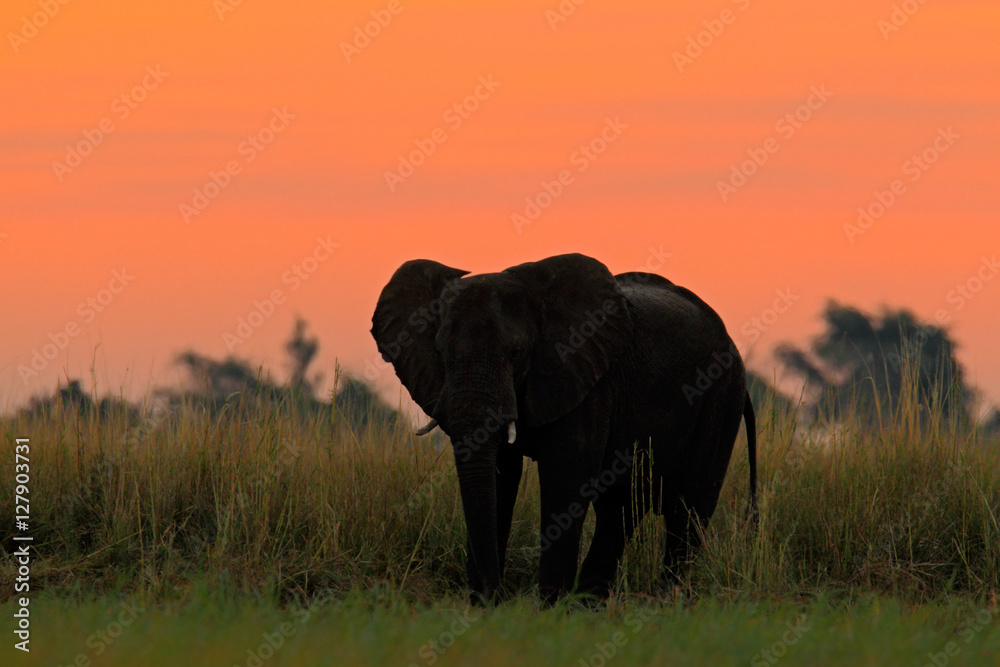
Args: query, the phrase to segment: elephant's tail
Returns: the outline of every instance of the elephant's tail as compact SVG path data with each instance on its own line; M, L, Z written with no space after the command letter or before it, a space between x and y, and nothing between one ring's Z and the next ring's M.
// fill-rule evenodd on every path
M750 482L750 497L748 507L748 518L756 523L758 516L757 489L756 440L756 427L754 411L749 391L746 395L744 411L744 417L746 428L748 448L748 455Z

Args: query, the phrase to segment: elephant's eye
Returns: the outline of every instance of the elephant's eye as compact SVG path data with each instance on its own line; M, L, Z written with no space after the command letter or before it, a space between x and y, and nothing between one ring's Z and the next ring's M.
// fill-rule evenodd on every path
M510 350L509 358L511 362L517 362L522 356L522 352L521 348L515 346Z

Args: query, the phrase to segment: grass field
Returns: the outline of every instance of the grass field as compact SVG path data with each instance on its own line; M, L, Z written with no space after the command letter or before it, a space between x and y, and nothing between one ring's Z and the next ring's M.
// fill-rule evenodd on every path
M543 664L560 665L650 664L765 665L920 665L937 663L957 665L994 665L1000 652L1000 626L989 609L963 602L918 606L882 598L840 603L818 598L803 602L721 602L713 600L671 604L640 598L595 613L565 604L544 611L525 597L487 612L450 599L423 606L407 602L387 590L369 591L303 608L285 609L264 601L220 599L204 591L182 602L135 608L112 597L80 605L57 600L40 600L34 621L38 629L30 658L4 664L69 665L83 657L94 665L432 665L472 664L477 665ZM129 625L115 625L123 614Z
M276 405L236 395L215 417L191 408L166 419L136 422L124 414L86 415L58 408L44 417L7 417L0 423L7 480L0 484L0 524L7 556L0 571L6 627L3 664L176 664L265 665L352 664L503 664L537 659L567 665L641 664L997 664L1000 659L1000 511L1000 445L967 428L924 414L911 402L885 407L888 425L832 431L822 437L804 432L792 415L769 403L758 406L761 514L755 531L743 519L748 490L745 440L740 436L717 512L680 596L657 597L661 526L648 516L625 556L615 594L606 606L592 611L571 601L542 610L534 592L539 542L537 476L529 462L516 508L506 575L514 598L489 611L467 607L464 601L464 525L451 451L442 440L415 439L407 429L378 424L358 432L342 422L301 412L296 402ZM35 549L30 572L31 654L14 651L17 565L14 552L14 438L30 438L30 521Z

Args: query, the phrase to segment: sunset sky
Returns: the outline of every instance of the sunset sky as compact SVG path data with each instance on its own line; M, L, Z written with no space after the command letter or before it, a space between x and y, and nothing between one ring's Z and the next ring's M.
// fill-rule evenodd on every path
M0 409L11 409L69 376L90 383L92 365L99 390L134 397L181 379L173 357L188 348L219 358L232 352L284 375L282 346L299 314L322 343L315 367L332 379L335 356L348 372L371 380L390 398L400 386L379 361L369 330L377 294L401 262L420 256L479 273L568 251L593 255L617 272L647 267L698 293L718 311L755 370L773 373L772 347L785 340L801 345L820 331L819 314L827 298L869 309L908 307L923 319L947 321L970 377L992 403L1000 400L1000 352L996 332L1000 302L1000 188L996 179L1000 146L1000 4L994 1L916 0L609 2L599 0L357 1L181 0L155 3L100 0L5 0L2 6L0 138ZM243 343L226 340L258 307L266 314ZM767 316L780 294L795 296L786 312ZM44 360L46 345L64 347Z

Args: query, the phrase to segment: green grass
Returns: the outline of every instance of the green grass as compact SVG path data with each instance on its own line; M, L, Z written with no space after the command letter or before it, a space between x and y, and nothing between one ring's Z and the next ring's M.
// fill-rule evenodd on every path
M33 613L37 629L29 664L69 665L82 656L95 665L352 665L356 664L477 665L541 664L563 665L648 664L721 665L825 665L924 665L936 654L955 665L993 665L1000 652L1000 626L993 611L967 603L916 606L889 599L865 599L847 605L826 599L792 602L723 603L713 600L666 604L641 598L593 612L567 603L546 610L525 596L487 612L451 599L415 606L384 587L331 600L316 600L313 607L280 607L265 601L223 599L202 590L185 602L159 605L127 611L115 596L83 603L47 598L39 599Z
M442 440L414 438L407 430L378 424L362 431L300 412L296 404L275 405L237 396L216 417L191 408L156 424L134 424L123 415L80 415L62 408L40 418L10 417L0 420L0 437L31 439L31 521L36 552L32 565L33 663L68 664L81 652L96 664L247 664L247 648L303 603L323 601L316 620L302 625L267 664L326 664L333 653L350 662L432 663L418 651L464 613L464 524L451 450ZM437 663L499 664L532 656L559 664L587 664L598 643L621 631L629 640L617 650L620 662L747 663L784 633L784 624L804 612L815 629L788 651L787 664L900 664L922 664L953 640L961 653L948 664L975 664L975 659L997 654L1000 579L1000 444L945 419L929 418L905 400L869 429L837 431L820 445L777 405L758 405L760 524L754 531L743 520L748 491L745 439L740 435L716 514L677 602L656 597L663 526L648 516L625 555L613 599L596 613L565 605L542 612L537 601L539 496L534 465L527 461L508 551L507 578L515 599L490 612L470 611L478 619ZM105 610L123 600L138 600L146 609L99 658L86 639L110 622ZM13 483L0 483L0 534L8 551L13 550ZM6 558L0 567L3 617L11 618L16 562ZM965 619L979 611L992 618L964 644ZM653 617L631 636L628 613L642 608ZM3 448L0 469L13 472L13 447ZM588 519L583 552L593 529Z

